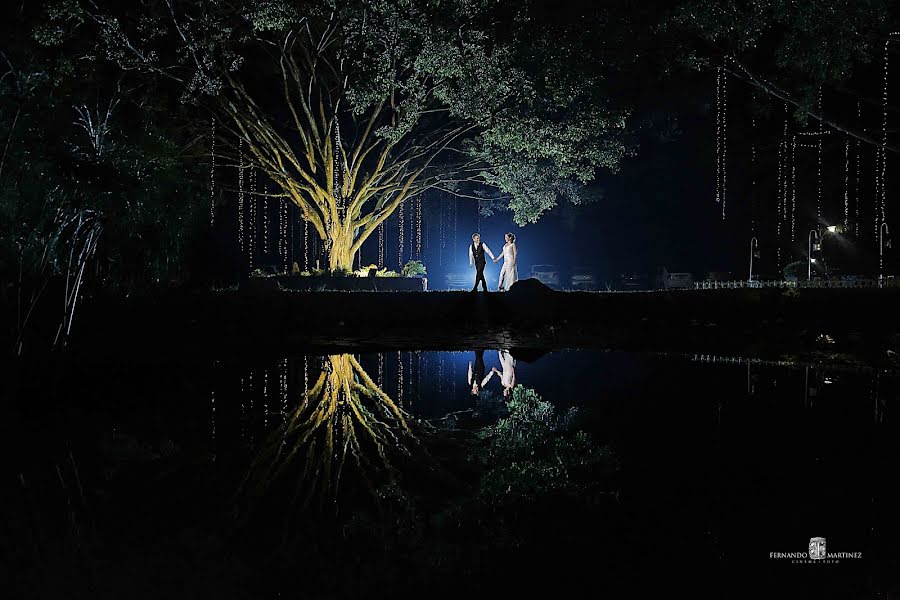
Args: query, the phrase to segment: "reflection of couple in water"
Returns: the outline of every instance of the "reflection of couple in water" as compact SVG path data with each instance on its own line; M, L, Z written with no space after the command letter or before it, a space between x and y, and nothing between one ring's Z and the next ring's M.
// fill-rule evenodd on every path
M498 351L499 360L502 370L493 367L487 375L484 360L484 350L476 350L474 363L469 360L468 367L467 380L471 388L471 395L478 395L495 374L499 373L504 396L509 396L515 386L515 360L507 350Z

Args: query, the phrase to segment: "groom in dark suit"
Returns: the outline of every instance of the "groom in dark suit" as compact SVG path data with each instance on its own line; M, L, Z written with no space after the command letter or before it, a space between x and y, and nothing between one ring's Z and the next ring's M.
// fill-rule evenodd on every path
M483 291L488 292L486 281L484 275L484 269L486 265L486 261L485 254L489 255L492 260L496 258L489 248L481 240L480 233L475 233L471 236L473 241L469 248L469 262L470 266L475 266L476 270L475 283L472 292L477 291L479 281L482 283Z

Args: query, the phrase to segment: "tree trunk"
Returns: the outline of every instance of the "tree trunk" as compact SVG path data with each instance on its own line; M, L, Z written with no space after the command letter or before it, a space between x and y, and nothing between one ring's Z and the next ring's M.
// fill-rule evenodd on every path
M344 223L332 229L329 233L329 246L327 250L328 257L329 269L333 271L338 269L352 271L353 267L354 256L352 250L354 240L353 233L353 228L351 224Z

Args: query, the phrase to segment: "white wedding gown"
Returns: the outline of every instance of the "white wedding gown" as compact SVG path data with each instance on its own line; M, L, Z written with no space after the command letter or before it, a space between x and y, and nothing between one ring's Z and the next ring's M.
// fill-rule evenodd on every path
M517 249L514 242L505 244L502 251L503 261L503 265L500 272L499 278L498 289L507 290L518 280L517 263L516 265L517 255Z

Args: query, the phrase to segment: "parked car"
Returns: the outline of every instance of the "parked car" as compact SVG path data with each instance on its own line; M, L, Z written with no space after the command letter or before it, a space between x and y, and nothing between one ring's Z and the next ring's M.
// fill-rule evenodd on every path
M449 290L470 290L474 282L474 271L470 271L468 272L449 272L444 275L445 288Z
M585 267L581 267L575 266L571 271L569 279L569 285L571 289L580 290L597 290L598 286L597 279L592 269Z
M558 267L554 265L533 265L531 269L531 277L540 281L549 287L554 288L559 288L561 285L561 280L560 271Z
M645 275L634 272L630 274L622 274L620 278L620 289L626 291L644 290L648 289L647 277Z

